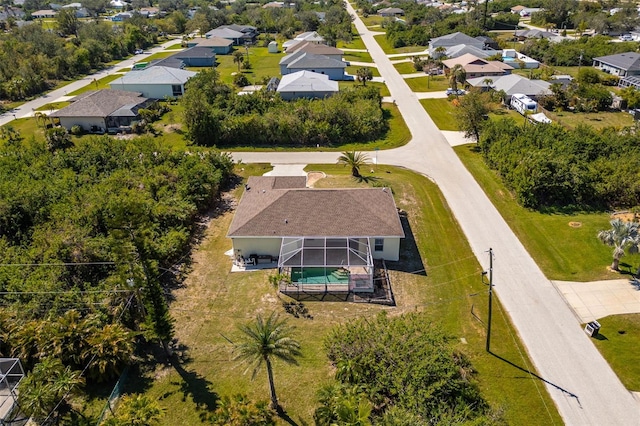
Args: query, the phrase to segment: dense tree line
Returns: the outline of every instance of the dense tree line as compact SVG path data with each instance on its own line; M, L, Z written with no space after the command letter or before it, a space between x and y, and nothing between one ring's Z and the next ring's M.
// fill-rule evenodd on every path
M333 146L356 141L364 142L374 140L384 135L388 127L381 104L381 98L377 89L369 86L361 86L347 90L342 90L337 94L326 99L314 100L301 99L292 101L285 101L275 94L264 91L239 97L227 86L218 81L216 71L203 71L189 81L183 101L185 107L184 120L190 140L195 144L200 145L225 147L251 144L253 146Z
M539 39L526 41L523 46L521 52L535 59L551 66L574 66L581 65L591 66L594 57L604 56L632 51L636 50L638 43L634 42L611 43L608 37L598 35L593 37L585 37L575 40L567 40L557 43L551 42L547 39Z
M613 96L609 88L602 83L611 81L617 82L617 77L612 79L603 79L598 71L590 67L581 69L576 78L569 84L565 87L559 84L553 84L549 87L553 94L540 96L538 100L541 106L548 110L572 110L578 112L594 112L607 110L611 107L613 100Z
M317 425L349 424L412 425L437 424L503 424L499 416L495 415L481 395L474 378L474 370L466 356L454 348L453 339L421 313L412 313L397 317L390 317L382 313L373 319L357 319L334 329L324 341L329 359L336 369L336 383L321 390L319 396L321 406L316 410L314 418Z
M178 278L175 274L189 252L199 216L214 205L220 190L230 176L233 164L229 156L212 152L169 151L150 139L138 138L134 142L95 136L67 148L51 151L35 140L25 142L15 138L0 147L0 260L2 264L20 264L0 267L0 291L4 292L0 317L0 356L19 357L28 370L50 358L62 364L62 370L78 371L90 364L84 378L93 382L112 379L131 361L135 340L158 341L166 345L172 336L173 324L168 312L165 293ZM21 398L28 398L39 389L21 389Z
M518 126L511 118L487 123L483 128L479 146L488 165L497 171L508 187L513 190L517 199L523 206L537 209L550 208L613 209L637 206L640 202L640 136L633 131L610 128L599 131L587 126L580 126L573 130L555 124Z

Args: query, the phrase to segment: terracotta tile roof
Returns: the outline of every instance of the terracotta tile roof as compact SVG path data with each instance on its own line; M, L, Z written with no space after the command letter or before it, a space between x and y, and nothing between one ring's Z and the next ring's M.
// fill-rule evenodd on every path
M345 189L316 189L300 187L301 178L265 177L251 177L247 184L249 188L244 194L239 204L228 233L228 237L282 237L287 236L368 237L383 237L390 236L405 237L391 191L387 188Z

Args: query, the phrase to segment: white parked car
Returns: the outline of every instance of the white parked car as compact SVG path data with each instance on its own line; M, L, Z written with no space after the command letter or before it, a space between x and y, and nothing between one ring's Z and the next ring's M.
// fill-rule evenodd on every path
M446 93L447 96L452 95L463 95L466 93L465 91L461 89L453 90L452 88L448 88L445 93Z
M619 37L621 41L633 41L633 39L631 35L629 34L624 34Z

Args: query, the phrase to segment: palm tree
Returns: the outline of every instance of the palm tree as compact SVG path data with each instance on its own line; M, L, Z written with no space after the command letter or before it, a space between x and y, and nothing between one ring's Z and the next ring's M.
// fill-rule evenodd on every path
M466 72L461 64L456 64L450 71L449 79L451 88L457 96L457 91L458 83L464 83L466 80Z
M270 406L274 409L279 409L273 377L272 362L277 359L287 363L297 365L297 357L301 355L299 342L291 337L292 329L284 320L280 320L274 311L265 320L260 313L254 321L240 327L245 336L242 341L233 348L236 353L235 360L239 360L248 364L246 372L252 368L252 380L264 364L266 368L269 382L271 402Z
M353 151L349 152L342 152L342 155L338 159L338 164L343 164L343 165L351 167L352 171L352 176L357 178L361 177L359 169L369 163L369 159L368 155L360 152Z
M238 68L238 72L240 72L240 67L244 61L244 54L238 50L236 50L233 54L233 62L237 64Z
M133 337L133 333L123 326L117 323L104 325L102 328L94 328L86 340L90 347L83 354L86 359L93 359L87 375L98 382L106 381L119 375L124 367L133 361L133 355L135 347Z
M611 265L611 270L619 271L619 259L624 256L626 249L631 253L638 253L640 243L639 224L634 222L626 222L619 219L614 219L610 221L611 229L599 231L597 235L599 240L609 246L614 247L613 254L613 261Z
M363 84L363 86L366 86L366 82L372 80L373 76L371 69L367 67L362 67L357 70L356 74L357 80Z
M490 78L486 77L488 78L483 79L483 83L487 90L493 86L494 80Z

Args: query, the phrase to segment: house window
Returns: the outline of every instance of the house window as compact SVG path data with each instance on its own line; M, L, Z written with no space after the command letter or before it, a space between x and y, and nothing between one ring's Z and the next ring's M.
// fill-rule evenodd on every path
M172 85L172 92L173 96L180 96L183 94L181 85Z
M379 252L384 250L384 239L380 238L375 238L374 241L374 251Z

